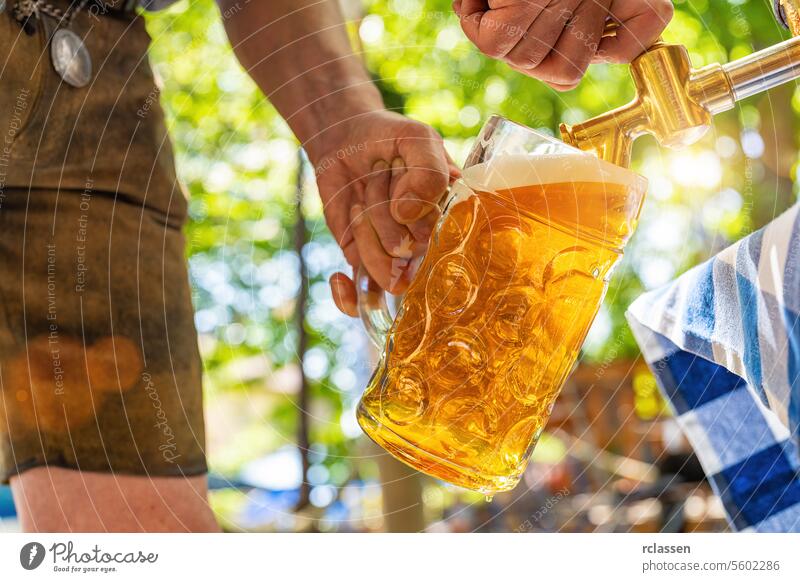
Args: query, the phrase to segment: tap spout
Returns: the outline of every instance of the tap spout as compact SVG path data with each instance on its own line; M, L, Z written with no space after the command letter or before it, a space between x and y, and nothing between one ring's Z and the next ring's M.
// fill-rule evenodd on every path
M647 116L642 102L637 98L626 105L591 119L583 123L572 126L561 124L562 139L567 143L586 151L590 151L602 159L610 161L625 168L630 164L630 156L633 141L647 131Z
M699 93L703 99L719 99L719 89L730 92L726 77L719 68L704 70L701 78L696 78L692 69L687 51L684 46L658 43L631 63L631 74L636 90L636 98L627 105L572 127L561 125L561 131L564 141L580 149L596 153L600 158L622 166L629 166L632 142L646 132L654 135L659 142L670 147L678 147L696 141L707 131L711 122L711 113L696 100L694 93Z
M714 64L693 70L685 47L658 42L631 63L631 73L636 89L636 98L627 105L571 127L561 124L562 137L566 143L583 150L594 152L600 158L622 166L629 165L633 141L642 134L651 133L660 144L673 148L681 148L696 142L710 129L713 115L733 108L736 102L800 77L800 35L725 65Z

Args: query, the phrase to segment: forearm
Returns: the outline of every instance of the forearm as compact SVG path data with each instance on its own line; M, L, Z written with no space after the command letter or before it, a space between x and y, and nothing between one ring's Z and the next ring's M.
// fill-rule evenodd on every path
M359 58L353 54L336 0L251 0L245 4L242 0L218 0L224 19L226 31L239 61L287 122L314 160L316 150L323 148L326 133L334 130L339 122L383 107L382 99Z

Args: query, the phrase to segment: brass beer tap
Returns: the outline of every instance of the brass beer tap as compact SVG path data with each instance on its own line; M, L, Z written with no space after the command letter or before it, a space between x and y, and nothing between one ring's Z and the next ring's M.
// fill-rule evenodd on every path
M652 134L660 144L673 148L681 148L697 142L709 129L714 115L733 108L737 101L800 77L800 0L775 0L778 16L791 31L793 38L724 65L712 64L694 70L685 46L665 43L659 39L655 44L631 63L630 68L637 96L628 104L576 125L560 124L563 141L582 150L594 152L600 158L624 167L629 165L633 140L645 134Z

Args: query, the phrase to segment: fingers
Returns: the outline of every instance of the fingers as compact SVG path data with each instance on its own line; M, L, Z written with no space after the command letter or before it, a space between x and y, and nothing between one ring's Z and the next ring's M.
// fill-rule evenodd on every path
M396 140L398 155L403 160L405 168L399 176L392 180L391 202L390 211L395 220L401 224L412 224L425 215L434 210L449 185L451 170L441 136L430 127L422 124L408 124L403 128L402 133Z
M352 233L352 229L348 229L348 233L349 239L346 245L342 249L343 253L348 264L352 266L354 269L360 264L360 260L356 243Z
M370 176L364 191L366 208L360 204L354 205L351 211L351 230L357 251L358 260L361 261L377 284L382 288L392 293L401 293L407 286L410 278L408 268L411 260L423 254L440 215L438 205L420 219L406 227L395 222L388 212L387 195L392 174L386 162L378 162L375 166L376 171ZM395 164L395 169L399 170L399 164Z
M418 221L407 226L410 233L417 242L414 254L415 257L423 253L427 246L436 224L441 214L441 210L437 207Z
M671 0L613 0L610 9L610 16L622 25L617 29L615 36L604 38L600 44L597 58L603 62L620 63L628 63L638 56L653 44L672 19L674 8Z
M551 3L543 9L536 19L530 26L524 38L502 59L515 69L535 78L540 78L536 69L550 54L568 23L579 0L569 0L565 2Z
M360 204L353 205L349 216L350 222L344 230L347 243L343 248L346 259L355 269L362 260L369 273L380 287L394 293L401 293L408 284L410 263L413 257L418 257L424 250L440 213L438 208L407 227L396 223L389 213L388 191L392 178L391 166L380 160L375 165L364 189L366 208ZM344 313L357 318L357 296L354 281L343 273L335 273L330 280L331 292L337 308ZM402 159L395 162L394 167L398 176L404 174Z
M555 90L561 92L568 91L573 89L579 85L579 82L572 83L568 84L556 83L548 81L542 81L546 84ZM512 69L523 74L527 76L533 76L530 69L525 69L511 65L510 66Z
M367 217L366 211L361 204L354 204L351 210L351 226L360 259L370 275L381 288L395 294L403 293L408 284L407 268L409 264L409 259L390 256L385 252L378 236Z
M581 83L566 84L562 84L545 81L545 83L553 89L559 92L564 92L569 91L577 87Z
M378 235L384 251L392 257L409 258L414 254L416 241L407 227L397 222L391 215L389 197L391 181L393 177L389 166L386 162L381 160L375 164L364 191L366 207L372 227Z
M609 0L589 0L581 3L572 14L565 12L560 17L566 19L564 28L550 53L540 62L536 69L536 77L561 90L572 88L578 85L598 50L608 11Z
M673 8L671 0L457 0L453 5L465 34L481 51L490 56L507 62L513 69L543 81L561 92L576 87L591 62L629 62L652 45L672 18ZM602 31L609 16L621 24L616 36L601 39Z
M338 272L331 277L329 281L334 302L340 311L352 317L358 317L357 302L357 296L354 282L344 273Z
M318 186L327 225L339 246L344 250L350 264L354 264L351 258L356 252L350 227L349 209L353 201L363 199L363 185L361 179L349 179L343 175L330 171L318 179ZM348 255L347 249L352 245L352 249Z
M413 251L413 256L418 256L424 252L426 248L436 223L441 213L438 205L417 221L407 225L405 227L416 242ZM392 163L392 183L391 190L395 191L399 180L406 172L405 162L400 158L395 158ZM461 176L460 170L452 160L445 149L444 154L446 158L448 166L448 183L450 184Z
M497 0L490 2L483 0L462 0L453 4L453 9L459 17L462 29L467 37L486 55L498 59L503 58L529 33L529 28L544 10L549 0L534 0L526 2L515 0Z
M445 149L445 155L447 160L449 176L448 177L449 184L451 184L462 176L461 170L453 160L447 151Z

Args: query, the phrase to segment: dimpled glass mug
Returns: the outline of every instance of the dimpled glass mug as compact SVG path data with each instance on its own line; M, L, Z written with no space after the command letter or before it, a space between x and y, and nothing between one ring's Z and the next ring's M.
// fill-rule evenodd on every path
M358 406L357 417L362 429L377 443L411 467L448 482L489 495L514 488L518 482L603 299L612 270L637 223L647 182L636 174L495 115L485 124L468 158L463 176L451 189L423 261L400 304L396 318L392 321L382 294L362 271L358 277L360 315L374 341L385 345L381 359Z

